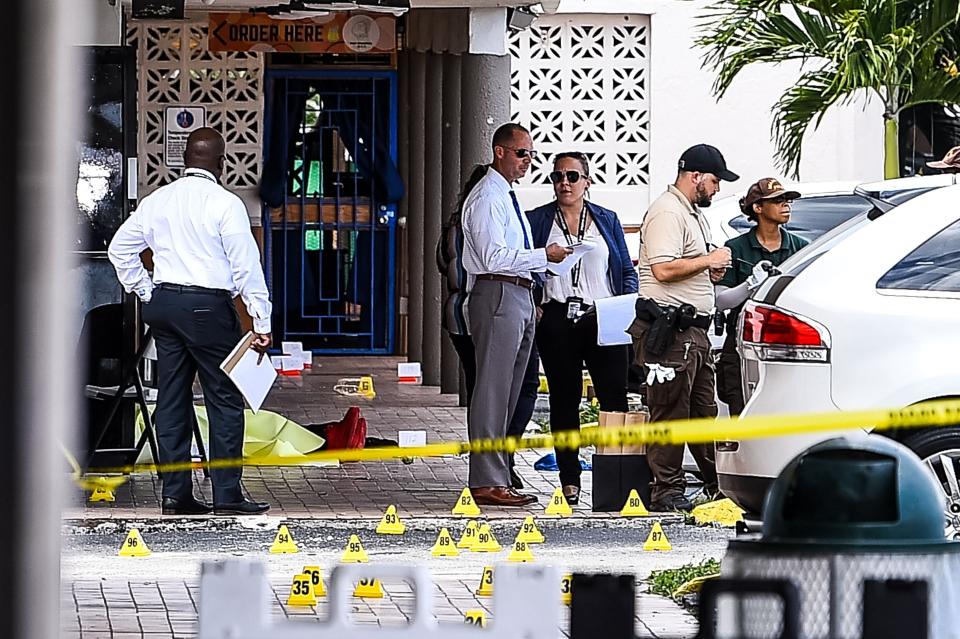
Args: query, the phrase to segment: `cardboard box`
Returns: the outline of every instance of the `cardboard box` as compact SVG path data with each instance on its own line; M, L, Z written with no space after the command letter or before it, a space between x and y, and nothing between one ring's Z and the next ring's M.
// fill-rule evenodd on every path
M598 428L619 428L633 426L644 423L648 420L646 411L626 412L601 411L598 422ZM621 444L619 445L597 445L596 454L607 455L645 455L645 446L641 444Z

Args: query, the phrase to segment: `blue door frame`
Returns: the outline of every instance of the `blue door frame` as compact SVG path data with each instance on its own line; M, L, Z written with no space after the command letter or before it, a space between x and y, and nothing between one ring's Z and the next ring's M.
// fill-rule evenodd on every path
M394 71L284 69L266 69L267 96L264 123L279 115L281 133L289 130L289 101L309 98L293 144L282 145L286 170L283 205L274 209L263 204L264 249L267 279L274 303L273 325L277 341L303 341L304 349L323 354L388 354L394 349L396 270L396 204L378 201L371 168L377 166L372 155L387 148L393 164L397 157L397 77ZM363 140L358 119L365 100L369 100L369 130L372 140ZM264 126L264 150L271 149L271 137L279 133ZM358 170L360 153L366 153L367 176ZM387 103L388 119L375 111ZM382 135L390 136L388 146L382 145Z

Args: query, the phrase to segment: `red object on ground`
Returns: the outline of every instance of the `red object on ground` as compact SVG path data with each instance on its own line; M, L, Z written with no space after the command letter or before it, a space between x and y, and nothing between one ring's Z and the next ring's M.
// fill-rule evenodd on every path
M327 449L333 450L338 449L357 449L364 448L367 430L367 422L361 414L359 407L350 407L341 421L328 424L326 430Z

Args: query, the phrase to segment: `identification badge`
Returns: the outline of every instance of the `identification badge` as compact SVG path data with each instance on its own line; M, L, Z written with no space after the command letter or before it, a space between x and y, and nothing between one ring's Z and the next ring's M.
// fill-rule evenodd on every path
M578 297L568 297L566 303L566 317L570 320L575 320L579 315L583 306L583 299Z

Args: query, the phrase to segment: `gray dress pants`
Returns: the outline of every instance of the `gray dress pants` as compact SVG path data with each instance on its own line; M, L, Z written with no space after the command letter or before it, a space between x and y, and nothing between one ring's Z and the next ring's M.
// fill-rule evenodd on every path
M535 318L532 291L514 284L489 280L478 280L471 291L468 304L471 331L476 353L476 383L468 417L468 435L471 441L480 439L505 437L510 417L517 402L533 342L535 329ZM469 484L471 488L501 486L510 486L508 453L483 453L470 455Z

